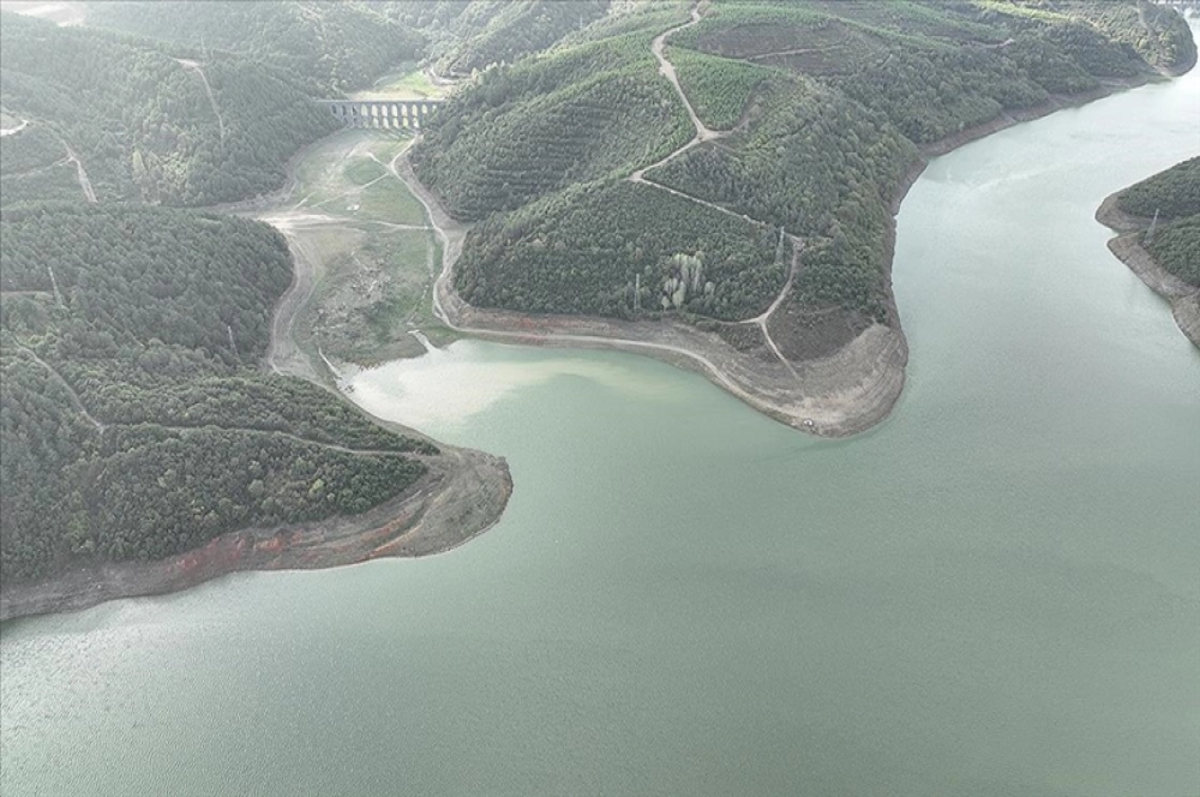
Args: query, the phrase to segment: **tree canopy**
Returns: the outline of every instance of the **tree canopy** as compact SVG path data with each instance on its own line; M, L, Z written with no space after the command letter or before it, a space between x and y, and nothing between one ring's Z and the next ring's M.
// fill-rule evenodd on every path
M769 242L783 230L806 241L791 297L796 319L813 312L841 312L845 328L861 328L864 318L893 324L888 260L892 202L906 172L919 157L919 148L1014 113L1037 111L1055 97L1096 90L1104 81L1146 78L1158 67L1176 68L1194 58L1194 46L1183 18L1136 3L1060 0L934 2L930 0L883 2L714 0L697 23L673 32L665 50L700 121L727 135L681 150L694 133L679 97L661 77L649 45L656 36L685 22L685 5L657 4L618 8L545 51L509 65L494 66L437 113L411 154L416 172L457 217L478 223L464 245L455 283L466 299L479 305L533 312L650 317L672 313L701 323L752 318L776 297L786 273ZM699 258L711 289L686 292L677 302L681 257Z
M259 366L268 347L272 308L291 280L291 260L281 236L268 226L242 219L173 209L75 204L10 207L0 214L0 471L0 578L41 578L77 558L111 560L159 558L193 548L226 531L359 513L403 491L423 474L427 467L411 454L437 454L430 442L389 433L317 385L262 372Z
M208 205L239 200L278 188L284 183L286 161L302 146L338 128L335 120L305 94L298 82L285 71L219 52L207 54L90 28L61 28L43 21L5 13L0 31L0 96L7 111L29 121L28 129L0 139L0 175L4 189L3 203L86 196L77 168L81 165L96 199L184 205ZM70 191L71 175L80 183Z

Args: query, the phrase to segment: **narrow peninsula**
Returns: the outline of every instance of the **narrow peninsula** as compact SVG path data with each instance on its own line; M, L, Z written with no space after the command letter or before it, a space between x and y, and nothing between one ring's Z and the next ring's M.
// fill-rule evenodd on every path
M1106 198L1096 214L1097 220L1120 234L1109 242L1109 249L1149 287L1169 302L1177 325L1193 344L1200 349L1200 156L1183 162Z

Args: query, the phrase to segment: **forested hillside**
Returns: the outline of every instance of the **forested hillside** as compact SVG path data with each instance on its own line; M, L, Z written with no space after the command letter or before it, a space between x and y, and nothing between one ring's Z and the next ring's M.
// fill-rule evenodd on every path
M184 49L172 51L147 40L84 28L60 28L43 21L4 13L0 34L0 100L8 114L29 121L24 131L0 138L0 177L5 205L24 200L75 198L102 202L112 200L189 205L205 205L238 200L278 188L284 182L286 161L300 147L336 129L336 122L307 96L286 71L217 52L204 55Z
M1200 157L1194 157L1138 183L1122 191L1117 202L1121 210L1131 215L1152 218L1157 212L1163 220L1200 214Z
M399 19L416 10L398 7L423 3L311 2L238 2L231 0L187 2L156 0L149 2L93 2L87 4L87 23L202 48L205 54L220 49L273 65L302 80L314 93L339 93L369 85L377 76L403 62L416 60L424 54L426 39L414 26Z
M1152 238L1143 233L1141 240L1142 245L1151 255L1156 263L1188 284L1200 288L1200 213L1157 226Z
M496 210L508 210L575 183L628 174L638 166L664 157L687 141L692 131L684 110L675 99L670 85L655 76L649 33L633 33L575 47L547 59L530 59L511 69L490 70L483 75L476 89L455 96L438 114L445 121L429 123L413 156L422 179L437 187L449 210L461 219L476 220Z
M841 332L817 346L803 345L805 329L861 330L870 321L895 324L889 276L891 205L920 148L1012 114L1034 114L1069 96L1154 77L1156 68L1180 70L1195 59L1195 47L1182 16L1144 3L1055 0L993 0L872 2L719 0L699 6L700 21L674 31L664 49L686 97L708 132L684 149L694 133L681 99L662 76L649 44L656 36L687 21L688 3L617 6L605 18L570 34L548 52L488 72L437 114L411 155L416 173L460 219L480 221L466 241L454 283L466 300L481 306L537 312L732 320L754 317L778 294L788 267L767 242L785 232L805 242L794 284L771 328L797 352L825 352L847 341ZM701 264L705 277L675 302L673 291L695 271L680 272L682 262Z
M291 261L282 237L268 226L246 220L163 208L57 204L5 209L0 217L0 474L0 578L40 578L76 559L152 559L191 549L228 530L361 512L403 491L425 472L425 465L405 452L437 453L429 443L387 433L314 384L259 371L269 339L273 305L291 281Z
M1118 197L1117 204L1121 211L1145 219L1153 219L1157 213L1159 221L1152 234L1147 231L1140 233L1140 242L1160 266L1189 284L1200 288L1200 156L1180 163L1127 188Z
M526 55L543 50L573 31L581 29L604 15L610 4L609 0L476 0L468 4L438 4L443 6L458 5L459 13L447 19L443 34L437 42L437 69L441 74L465 76L495 63L511 63ZM435 29L430 31L432 36L438 33Z

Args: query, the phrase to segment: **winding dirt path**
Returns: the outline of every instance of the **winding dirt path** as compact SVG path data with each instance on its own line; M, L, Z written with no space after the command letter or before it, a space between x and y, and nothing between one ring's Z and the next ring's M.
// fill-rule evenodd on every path
M252 427L230 426L222 426L218 424L207 424L194 426L167 424L151 421L147 425L184 434L199 432L214 428L224 431L248 433L287 439L299 443L346 454L368 456L401 456L427 460L431 455L387 449L360 449L336 443L314 440L292 433L275 430L256 429ZM115 428L128 427L142 424L111 424Z
M53 378L61 384L66 390L74 409L102 434L106 430L107 425L99 421L89 413L75 389L54 367L45 361L31 349L18 342L14 341L15 348L28 356L51 374Z
M28 120L22 119L20 124L16 127L0 129L0 137L4 137L17 134L28 126Z
M53 297L54 294L50 291L30 290L0 290L0 297L27 297L42 296Z
M665 56L666 40L675 33L697 24L702 18L698 3L691 9L691 20L662 33L653 40L651 50L659 65L659 71L671 84L684 106L696 132L694 137L684 145L657 162L637 170L628 179L632 182L648 185L658 189L760 227L768 226L765 222L738 213L722 206L645 178L645 173L668 163L700 144L727 136L728 132L713 131L700 120L678 79L675 68ZM793 256L786 281L779 293L766 310L754 318L739 322L743 324L757 324L768 347L795 378L799 380L799 375L772 338L767 321L790 292L798 267L799 252L803 249L803 241L797 236L789 235L793 248Z
M188 71L193 71L200 77L212 109L217 119L219 127L219 136L222 141L225 137L225 128L222 115L216 102L215 97L201 64L197 61L186 59L174 59Z
M702 18L698 2L692 8L690 21L667 30L655 38L651 45L651 50L654 56L659 63L659 72L669 80L682 101L696 131L696 138L698 142L706 141L722 137L724 134L710 129L700 120L679 83L675 68L664 55L666 40L675 33L698 24Z
M799 237L789 235L793 250L791 262L787 279L783 287L766 311L754 318L739 322L743 324L754 324L758 326L767 345L795 378L799 380L799 375L792 364L783 354L775 342L770 332L768 325L769 320L791 291L796 276L799 270L799 261L804 242Z
M65 141L62 141L67 153L67 162L73 162L77 169L77 177L84 194L89 203L96 203L97 199L83 164L74 151Z

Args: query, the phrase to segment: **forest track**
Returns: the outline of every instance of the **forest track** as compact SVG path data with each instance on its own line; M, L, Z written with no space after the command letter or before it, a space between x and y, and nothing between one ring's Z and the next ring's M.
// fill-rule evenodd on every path
M218 121L220 139L224 140L226 133L222 115L216 102L215 97L202 66L199 62L187 59L174 59L186 69L190 71L194 71L200 78L210 103L212 109Z
M67 391L74 409L79 413L102 434L108 427L89 413L75 389L61 374L58 370L44 360L34 351L19 342L13 342L17 349L27 355L53 376Z
M26 297L43 296L53 298L54 295L52 291L28 290L0 290L0 297Z
M695 136L687 143L657 162L634 172L628 179L633 182L651 186L674 195L760 227L767 227L767 223L736 212L722 206L645 178L645 173L668 163L698 145L725 137L729 133L710 130L699 118L679 82L675 68L665 56L666 40L675 33L699 23L702 18L698 2L692 8L690 21L672 28L658 35L652 42L651 50L659 65L659 72L669 80L683 104L696 131ZM799 376L791 362L785 357L771 336L768 325L770 317L790 292L798 266L799 253L803 247L803 241L797 236L789 235L793 248L793 256L787 279L779 293L768 308L758 316L737 323L748 324L753 323L759 327L767 346L797 380Z
M66 149L68 162L74 162L77 170L78 180L86 198L89 203L96 203L97 199L94 191L87 174L85 167L74 151L65 141L60 139Z
M783 354L775 342L769 330L769 320L791 291L796 276L799 270L799 260L803 245L803 240L797 236L789 235L793 249L791 263L787 279L783 287L766 311L754 318L739 323L746 324L754 324L758 326L767 345L795 378L799 380L799 375L792 364Z
M699 118L679 83L675 68L665 56L664 52L666 40L675 33L698 24L702 18L698 2L692 7L690 21L667 30L655 38L651 45L651 52L659 63L659 72L669 80L682 101L696 131L696 139L700 142L706 141L721 137L726 134L709 129Z
M28 120L22 119L20 124L18 126L11 128L6 128L0 129L0 137L5 137L19 133L28 126Z

